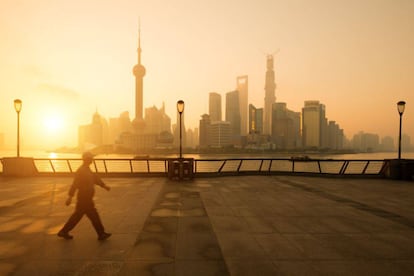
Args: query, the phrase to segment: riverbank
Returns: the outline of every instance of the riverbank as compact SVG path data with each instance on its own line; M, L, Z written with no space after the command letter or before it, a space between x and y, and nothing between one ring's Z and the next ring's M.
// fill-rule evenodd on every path
M289 158L299 156L307 156L316 159L345 159L350 160L357 159L372 160L397 159L397 152L358 153L330 153L308 152L257 152L243 153L239 152L231 153L190 153L183 149L183 157L187 158L204 159L248 158L264 157L277 158ZM21 150L20 155L25 157L44 158L80 158L82 152L63 152L40 150ZM153 152L146 154L120 153L122 154L108 153L98 154L97 158L133 158L136 156L140 156L147 155L151 158L174 158L178 156L178 152L174 151L169 152ZM2 150L0 153L0 158L7 157L16 157L16 150ZM402 151L402 159L414 159L414 152L406 152Z

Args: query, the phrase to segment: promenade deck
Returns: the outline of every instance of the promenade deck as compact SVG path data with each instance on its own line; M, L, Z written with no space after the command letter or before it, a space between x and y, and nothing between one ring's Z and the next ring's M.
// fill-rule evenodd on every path
M48 177L0 178L0 275L362 275L414 275L414 182L372 179L336 178L294 176L250 176L207 178L196 178L191 181L173 181L164 177L138 178L103 178L112 189L109 193L97 187L95 201L107 231L114 235L105 242L99 242L86 216L72 232L74 240L59 239L56 234L73 210L74 206L66 207L64 203L72 177Z

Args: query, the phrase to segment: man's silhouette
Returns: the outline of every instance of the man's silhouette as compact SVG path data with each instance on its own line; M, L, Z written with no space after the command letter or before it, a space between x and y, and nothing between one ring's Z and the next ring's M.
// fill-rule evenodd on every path
M94 173L93 173L89 167L93 160L93 156L89 151L82 154L83 163L76 172L74 179L69 191L69 196L65 203L68 207L72 202L72 198L77 191L77 201L75 210L61 230L59 231L57 235L65 239L70 239L74 238L69 233L77 224L85 214L91 221L98 235L98 240L105 240L111 236L111 234L106 232L94 204L93 198L95 191L94 185L98 185L109 191L110 187L106 186L104 182Z

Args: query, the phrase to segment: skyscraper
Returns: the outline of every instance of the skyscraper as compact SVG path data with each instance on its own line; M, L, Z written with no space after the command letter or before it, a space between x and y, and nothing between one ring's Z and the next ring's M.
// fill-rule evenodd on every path
M134 66L133 71L135 78L136 89L135 90L135 119L138 120L142 120L143 118L143 78L145 75L146 71L145 67L141 64L141 50L142 52L140 45L140 28L139 26L138 41L138 50L137 48L138 56L138 63Z
M222 112L221 95L217 93L213 92L212 91L209 95L209 111L210 119L212 122L217 121L221 121L222 119Z
M304 107L302 109L302 129L303 147L309 147L320 148L325 146L324 142L326 138L327 128L326 123L327 120L325 116L325 106L317 101L305 101Z
M240 136L241 132L240 131L240 125L241 127L240 120L240 113L239 96L239 92L238 90L226 93L226 102L225 121L230 122L230 128L231 134L233 138L233 141L237 140Z
M249 104L249 134L262 134L263 130L263 108L256 108L253 104Z
M155 134L159 135L160 133L165 132L171 133L171 120L169 116L165 113L165 105L164 102L162 106L159 110L156 106L145 108L145 129L142 131L147 134Z
M247 135L248 131L248 75L243 75L245 76L241 76L237 77L237 91L239 91L239 99L240 119L240 131L242 136L243 136Z
M230 130L230 123L225 121L214 121L216 122L211 122L209 128L209 145L213 148L221 148L229 146L232 142Z
M267 58L267 68L265 80L265 90L264 107L263 130L264 134L269 135L271 134L272 128L272 104L276 101L275 92L276 87L275 80L275 74L273 68L274 68L273 55L268 55Z
M281 103L277 102L273 104L272 119L272 140L274 144L277 149L290 149L298 147L301 145L300 136L300 113L289 110L286 103Z
M209 132L211 121L210 122L210 117L208 114L204 114L201 116L202 118L199 122L199 144L200 148L205 148L209 146Z

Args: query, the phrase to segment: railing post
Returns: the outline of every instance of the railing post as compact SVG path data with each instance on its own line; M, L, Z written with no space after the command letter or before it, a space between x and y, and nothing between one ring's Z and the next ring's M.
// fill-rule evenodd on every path
M132 159L130 159L129 162L130 168L130 172L133 173L134 172L133 169L132 163Z
M362 174L365 174L366 170L367 169L369 164L370 164L370 161L368 160L362 172Z
M222 173L221 172L223 168L226 163L227 160L224 160L223 164L221 166L218 171L218 173Z
M348 160L344 160L344 162L342 166L339 174L341 175L346 173L345 172L349 164L349 161Z
M240 159L240 162L237 169L237 173L239 173L243 160L244 159Z
M259 167L259 172L261 172L262 167L264 160L265 159L262 159Z
M49 158L49 162L51 166L53 172L55 173L56 172L51 158L50 160Z
M67 159L67 164L70 172L72 173L73 171L70 163L70 159Z
M95 167L95 171L97 174L98 171L95 159L93 159L94 169ZM104 161L105 171L106 172L107 172L105 163Z

